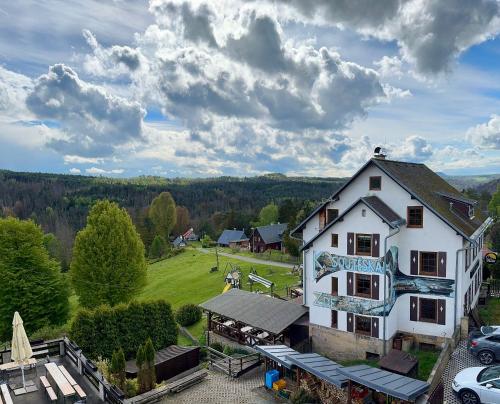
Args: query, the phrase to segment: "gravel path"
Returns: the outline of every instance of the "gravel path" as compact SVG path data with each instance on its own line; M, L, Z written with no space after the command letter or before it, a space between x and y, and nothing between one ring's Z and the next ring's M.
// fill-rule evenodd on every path
M295 266L292 264L285 263L268 260L264 260L235 254L229 253L219 252L217 253L221 256L232 258L251 263L258 264L273 266L281 267L291 269ZM202 248L197 248L200 252L208 254L215 254L215 252L213 251Z

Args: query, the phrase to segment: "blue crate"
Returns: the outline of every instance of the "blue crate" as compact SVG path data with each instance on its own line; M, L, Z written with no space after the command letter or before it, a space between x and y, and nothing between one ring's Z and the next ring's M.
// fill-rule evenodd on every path
M271 371L267 371L265 375L265 384L267 388L272 389L273 385L273 383L279 380L279 371L277 370L269 370Z

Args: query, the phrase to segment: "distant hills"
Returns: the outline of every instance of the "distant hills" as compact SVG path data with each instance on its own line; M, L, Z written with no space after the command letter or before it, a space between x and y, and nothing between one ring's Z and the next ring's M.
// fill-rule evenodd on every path
M500 174L480 175L454 176L450 176L443 173L438 173L449 182L456 188L461 191L467 189L473 189L480 193L481 192L485 191L491 194L496 191L497 185L500 181Z

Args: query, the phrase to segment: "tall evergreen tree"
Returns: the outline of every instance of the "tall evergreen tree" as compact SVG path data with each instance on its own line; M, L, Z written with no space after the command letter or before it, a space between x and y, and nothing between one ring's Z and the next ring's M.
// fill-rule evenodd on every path
M145 355L144 346L140 345L137 352L136 357L136 365L138 370L137 373L139 389L139 393L143 393L147 391L147 375L146 375L144 370L145 362Z
M161 194L154 198L149 209L149 217L151 218L157 234L162 236L168 240L171 232L176 223L176 206L174 200L169 192L162 192Z
M12 336L12 319L15 311L19 311L23 319L25 328L28 334L48 324L62 324L67 321L69 310L68 300L69 294L68 286L61 274L59 263L50 257L48 252L44 246L44 239L42 229L31 221L24 221L13 218L0 219L0 340L6 340Z
M147 372L147 389L150 390L154 388L156 383L155 364L155 350L151 338L148 338L144 345L145 369L146 374Z
M499 184L495 193L493 194L491 199L488 205L488 209L491 215L496 216L500 216L500 184Z
M70 271L72 284L82 306L87 307L93 307L103 304L115 305L122 302L128 302L144 287L146 280L146 266L144 246L127 212L115 203L104 200L96 203L89 213L86 227L77 234L74 247Z
M110 365L110 371L114 378L118 386L123 391L125 386L126 373L125 371L126 365L124 352L122 348L117 349L119 350L114 351L112 357Z

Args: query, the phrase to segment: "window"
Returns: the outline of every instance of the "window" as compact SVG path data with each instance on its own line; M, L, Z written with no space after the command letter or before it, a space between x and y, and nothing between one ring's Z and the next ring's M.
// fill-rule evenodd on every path
M331 247L338 247L338 234L332 234L331 237Z
M433 252L420 252L420 269L419 274L422 275L433 276L437 276L437 253Z
M356 274L356 280L355 295L361 297L371 298L371 277L370 275L362 274Z
M355 332L359 334L367 335L371 335L371 319L370 317L360 316L356 316L355 319Z
M329 223L336 219L339 215L339 210L337 209L327 209L327 223Z
M334 296L337 296L338 294L338 278L336 277L332 277L332 290L331 294Z
M491 366L482 370L478 375L477 377L477 381L481 383L487 381L498 378L500 377L500 365L496 365L498 366Z
M372 236L368 234L356 234L356 254L359 255L364 255L371 256L371 242Z
M409 206L407 209L407 227L414 228L422 228L423 226L423 207L421 206Z
M381 190L381 176L371 176L369 179L369 189L372 190Z
M366 217L366 209L362 209L362 217Z
M331 328L338 328L338 312L336 310L332 310L331 313Z
M419 321L435 323L437 322L437 300L431 299L424 299L419 299L420 305L420 316Z

